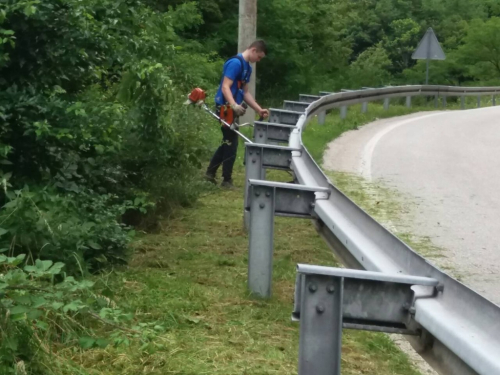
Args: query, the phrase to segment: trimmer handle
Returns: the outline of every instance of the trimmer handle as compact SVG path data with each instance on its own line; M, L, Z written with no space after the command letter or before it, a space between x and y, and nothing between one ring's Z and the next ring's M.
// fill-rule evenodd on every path
M248 107L248 105L244 102L241 104L243 108L247 109ZM262 117L261 115L258 120L259 121L263 121L264 119L263 115Z

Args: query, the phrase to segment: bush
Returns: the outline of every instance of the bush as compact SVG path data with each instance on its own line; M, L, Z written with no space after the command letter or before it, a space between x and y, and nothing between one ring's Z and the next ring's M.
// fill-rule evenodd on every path
M145 343L156 336L155 331L162 331L163 327L154 322L148 323L134 324L132 314L123 310L107 297L95 292L93 282L87 280L79 281L70 276L65 276L65 264L58 262L36 260L35 265L20 267L25 259L25 253L13 258L0 254L0 313L2 317L0 321L0 374L61 374L61 368L67 368L69 374L81 373L66 360L58 358L57 351L68 344L79 345L83 350L95 347L105 348L109 345L125 345L131 340L140 340ZM56 278L61 282L55 283Z
M182 104L189 89L196 84L206 88L214 87L219 78L220 60L214 55L200 53L201 45L181 38L177 32L199 25L201 17L192 2L164 12L153 11L140 0L46 0L7 0L0 14L0 118L3 122L0 128L0 234L0 244L14 255L26 252L30 262L40 258L65 262L71 274L97 270L103 265L125 262L129 235L122 221L134 216L133 224L154 222L167 208L193 202L205 186L197 180L202 161L208 158L206 122L198 112L188 111Z
M73 195L67 194L61 195L46 189L30 191L28 187L16 192L10 201L5 204L0 216L0 221L3 225L0 229L0 249L7 251L12 255L16 255L28 250L28 260L32 262L40 258L67 262L66 271L71 274L87 274L87 266L90 271L99 269L99 265L108 263L115 264L125 262L125 251L129 236L123 225L119 224L117 220L127 207L125 204L115 204L116 198L110 195L86 194Z

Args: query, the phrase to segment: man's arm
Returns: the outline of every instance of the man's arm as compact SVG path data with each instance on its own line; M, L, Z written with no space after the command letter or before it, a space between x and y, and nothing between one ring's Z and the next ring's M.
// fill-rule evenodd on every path
M260 117L267 118L269 115L269 110L266 109L262 109L259 105L255 100L253 96L248 90L248 85L245 85L244 90L244 101L253 109L258 113Z
M222 92L227 103L229 103L229 104L236 114L236 115L240 116L245 114L245 108L240 105L237 104L233 96L231 91L231 87L234 81L226 76L225 76L223 81L222 88Z
M222 88L222 92L224 96L224 98L229 104L231 106L235 105L236 103L231 91L231 87L234 81L226 76L225 76L223 81Z

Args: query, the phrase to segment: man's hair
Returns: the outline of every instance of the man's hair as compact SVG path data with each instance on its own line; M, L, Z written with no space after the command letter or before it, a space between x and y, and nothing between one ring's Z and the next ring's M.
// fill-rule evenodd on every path
M248 49L255 48L258 52L262 52L266 54L267 55L268 53L267 46L264 40L255 40L248 48Z

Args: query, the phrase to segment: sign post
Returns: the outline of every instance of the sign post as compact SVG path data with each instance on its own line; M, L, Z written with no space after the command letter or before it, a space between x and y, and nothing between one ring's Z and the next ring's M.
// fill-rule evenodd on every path
M426 33L422 39L419 43L418 47L412 55L412 59L426 59L426 85L428 84L429 78L429 66L430 60L445 60L446 58L445 54L432 28L429 28Z

